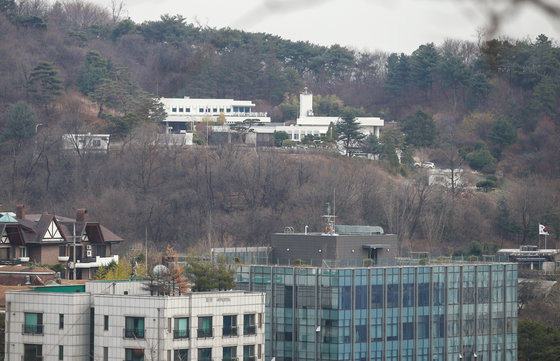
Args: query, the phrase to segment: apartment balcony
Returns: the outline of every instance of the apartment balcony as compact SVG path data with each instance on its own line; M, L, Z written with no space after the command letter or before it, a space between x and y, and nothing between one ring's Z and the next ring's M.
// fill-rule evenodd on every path
M244 330L244 335L255 335L256 333L256 327L254 326L245 326L243 332Z
M101 266L108 266L112 261L118 263L119 257L118 255L107 257L100 257L98 256L94 257L90 257L79 259L76 263L76 268L88 269L91 268L97 268ZM69 261L69 268L74 269L74 263Z
M43 325L24 325L26 324L22 325L22 334L26 334L41 335L43 334Z
M123 329L123 334L124 338L135 339L144 339L144 329L125 329L127 328Z
M180 339L189 338L189 330L173 330L173 338L176 339Z
M213 334L212 329L199 329L198 328L197 333L198 338L208 338L213 336Z
M22 355L21 357L21 361L43 361L43 356L38 356L34 355L32 356L28 356Z
M223 336L237 336L238 332L237 331L237 327L230 327L228 328L223 328Z

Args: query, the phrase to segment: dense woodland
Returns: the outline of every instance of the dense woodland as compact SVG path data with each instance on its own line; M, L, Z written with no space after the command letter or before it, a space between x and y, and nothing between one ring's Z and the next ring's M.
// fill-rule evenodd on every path
M555 41L542 35L535 39L480 39L476 42L448 40L441 44L424 44L411 54L366 53L335 45L328 47L282 39L274 35L204 27L187 22L182 15L163 15L160 20L137 23L122 17L123 7L102 8L84 1L0 0L0 167L0 201L5 209L14 209L17 203L25 203L29 211L72 215L76 208L87 207L91 216L126 239L125 248L146 237L161 250L171 243L180 253L193 246L266 245L270 234L286 227L318 229L328 201L332 204L336 194L336 210L339 223L378 225L399 236L402 250L429 251L435 254L488 254L498 247L537 243L537 223L546 224L550 231L549 246L557 242L560 232L560 148L557 141L560 131L560 49ZM306 86L314 93L316 114L340 116L349 107L364 114L384 117L386 124L381 139L369 139L363 145L380 160L348 159L329 151L256 150L233 145L180 149L153 145L158 121L165 116L155 96L220 97L252 100L278 122L296 119L298 94ZM427 185L425 172L412 168L413 158L433 161L441 167L475 169L487 178L484 192L458 188L449 190ZM108 132L120 144L107 155L61 152L61 133ZM396 157L396 151L402 152L401 164Z

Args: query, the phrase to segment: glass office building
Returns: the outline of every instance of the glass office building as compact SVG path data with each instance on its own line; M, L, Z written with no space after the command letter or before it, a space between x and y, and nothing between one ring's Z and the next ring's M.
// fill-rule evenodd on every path
M266 292L266 359L278 361L356 360L367 361L517 361L517 265L512 263L437 263L413 266L332 268L259 265L240 265L237 271L237 289Z

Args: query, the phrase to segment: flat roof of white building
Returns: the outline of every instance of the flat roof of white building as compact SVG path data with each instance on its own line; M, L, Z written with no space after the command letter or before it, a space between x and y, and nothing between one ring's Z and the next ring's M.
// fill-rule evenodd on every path
M165 105L175 105L179 106L182 105L186 106L187 105L195 107L205 107L209 106L211 107L215 106L219 107L236 106L247 106L252 107L256 105L250 101L246 100L222 99L200 98L192 98L188 97L178 98L165 98L163 97L159 100Z
M302 117L297 119L297 125L322 126L328 126L332 123L336 124L339 121L340 117L313 116L309 117ZM357 122L362 126L376 126L380 127L384 126L384 120L378 117L357 117Z

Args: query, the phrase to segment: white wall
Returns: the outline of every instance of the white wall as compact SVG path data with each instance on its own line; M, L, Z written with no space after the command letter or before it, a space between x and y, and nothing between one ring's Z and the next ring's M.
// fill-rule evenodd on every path
M76 293L24 292L13 291L6 293L6 361L21 361L24 353L24 344L42 344L43 361L58 360L59 345L64 345L64 359L73 360L87 360L89 353L89 321L90 295L86 293ZM43 313L43 335L26 334L21 331L24 323L25 312ZM59 329L59 314L64 314L64 329Z

